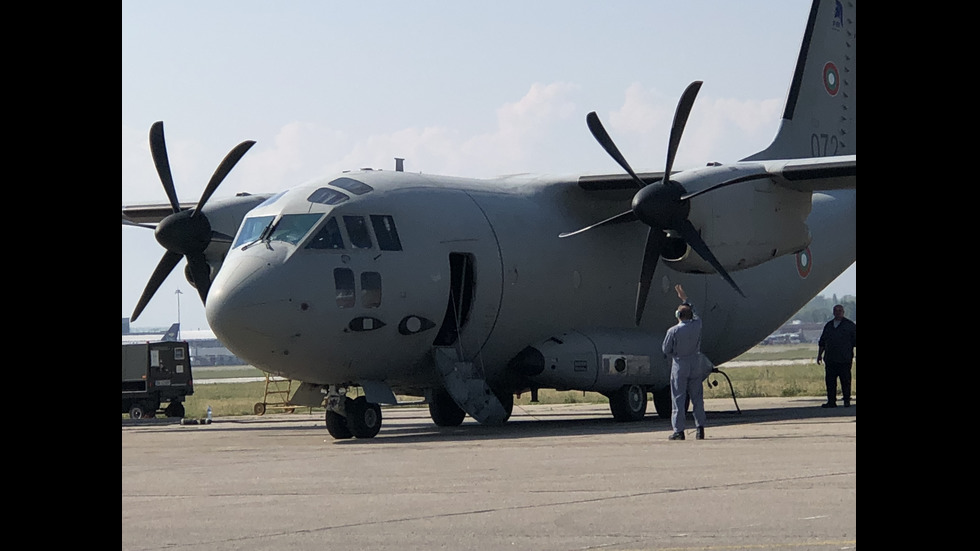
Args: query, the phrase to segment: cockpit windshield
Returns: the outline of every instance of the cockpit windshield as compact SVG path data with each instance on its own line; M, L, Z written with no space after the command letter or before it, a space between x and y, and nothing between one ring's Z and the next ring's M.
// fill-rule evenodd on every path
M319 220L322 216L322 213L307 213L305 214L283 214L275 224L267 240L274 241L284 241L295 245L300 241Z
M319 213L305 213L303 214L283 214L277 218L271 215L248 218L243 222L242 227L234 244L234 248L263 239L267 241L283 241L296 245L323 216Z
M233 249L245 244L253 242L259 239L276 216L269 215L267 216L262 216L247 218L244 221L239 232L238 237L232 247Z

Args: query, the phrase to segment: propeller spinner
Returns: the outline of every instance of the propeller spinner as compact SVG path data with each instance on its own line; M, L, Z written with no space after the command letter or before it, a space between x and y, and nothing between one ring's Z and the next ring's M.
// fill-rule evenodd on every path
M134 322L182 257L187 259L187 272L201 299L205 301L210 285L210 266L207 262L204 253L214 234L210 224L202 209L219 185L247 151L254 145L254 141L244 141L231 150L220 163L204 190L196 206L188 210L181 210L172 177L165 143L162 120L151 125L149 137L151 152L155 166L174 213L162 220L155 228L155 238L166 250L150 278L131 317Z
M671 128L663 180L650 184L643 182L635 173L618 149L604 128L595 112L590 112L586 118L588 127L595 138L610 156L631 176L639 188L633 198L630 210L574 232L563 233L559 237L568 237L603 226L639 220L649 227L638 285L635 312L636 326L640 323L654 272L667 242L666 230L675 230L691 248L714 267L731 286L744 298L744 294L710 250L688 218L691 198L701 193L685 195L685 190L680 184L670 179L671 170L681 138L694 102L702 84L702 81L694 81L685 90L678 103ZM737 182L733 181L712 187L713 189Z

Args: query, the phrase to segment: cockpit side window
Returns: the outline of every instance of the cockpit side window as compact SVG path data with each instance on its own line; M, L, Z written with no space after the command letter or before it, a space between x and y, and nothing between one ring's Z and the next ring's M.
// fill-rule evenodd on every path
M344 216L344 222L353 248L358 249L368 249L372 248L372 241L363 216Z
M334 274L337 305L341 308L351 308L355 306L355 281L353 271L347 268L334 268Z
M335 217L331 217L316 234L306 247L309 249L324 249L343 250L345 247L343 238L340 232L339 225Z
M370 215L375 234L378 240L379 248L385 251L399 251L403 249L392 217L388 215Z

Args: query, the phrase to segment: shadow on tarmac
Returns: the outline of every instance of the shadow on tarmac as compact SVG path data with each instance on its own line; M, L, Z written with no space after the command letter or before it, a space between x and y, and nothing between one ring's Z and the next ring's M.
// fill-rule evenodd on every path
M542 437L580 436L661 432L666 436L672 431L669 418L660 418L651 405L645 418L636 422L616 422L605 405L584 405L549 408L515 406L513 417L502 426L483 426L467 416L463 424L455 427L438 427L431 421L427 408L383 408L384 423L380 433L372 439L333 440L335 445L372 445L398 443L418 443L452 441L485 441ZM836 422L856 422L856 405L847 408L823 409L814 398L797 399L787 399L794 403L777 407L764 407L706 411L709 428L734 425L783 421L832 420ZM185 432L189 430L275 432L299 432L320 431L329 439L322 417L314 413L302 417L292 414L257 417L218 418L210 425L180 425L176 422L158 423L124 423L124 427L149 428L157 432ZM687 432L693 433L693 419L689 411Z
M514 439L539 437L584 436L603 434L621 434L662 432L665 438L672 430L669 418L663 419L651 412L642 420L635 422L616 422L605 409L594 411L595 417L583 417L592 413L579 410L536 412L518 416L519 406L515 406L515 417L502 426L481 426L468 417L464 423L457 427L437 427L426 416L415 423L384 427L375 439L360 440L356 439L334 441L341 445L369 445L374 441L387 443L398 442L413 443L445 441ZM708 427L793 420L811 420L822 419L851 422L856 421L856 405L848 408L824 409L808 401L799 405L781 407L724 411L706 411ZM688 412L687 432L693 433L693 416Z

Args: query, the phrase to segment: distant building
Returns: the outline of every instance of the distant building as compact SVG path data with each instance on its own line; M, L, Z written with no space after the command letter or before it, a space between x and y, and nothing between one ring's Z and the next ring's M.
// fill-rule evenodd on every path
M128 318L123 318L123 344L131 343L152 342L164 340L182 340L188 342L191 364L195 366L235 365L246 365L246 362L231 353L216 337L211 330L179 330L179 324L174 324L168 329L132 332L130 327Z

